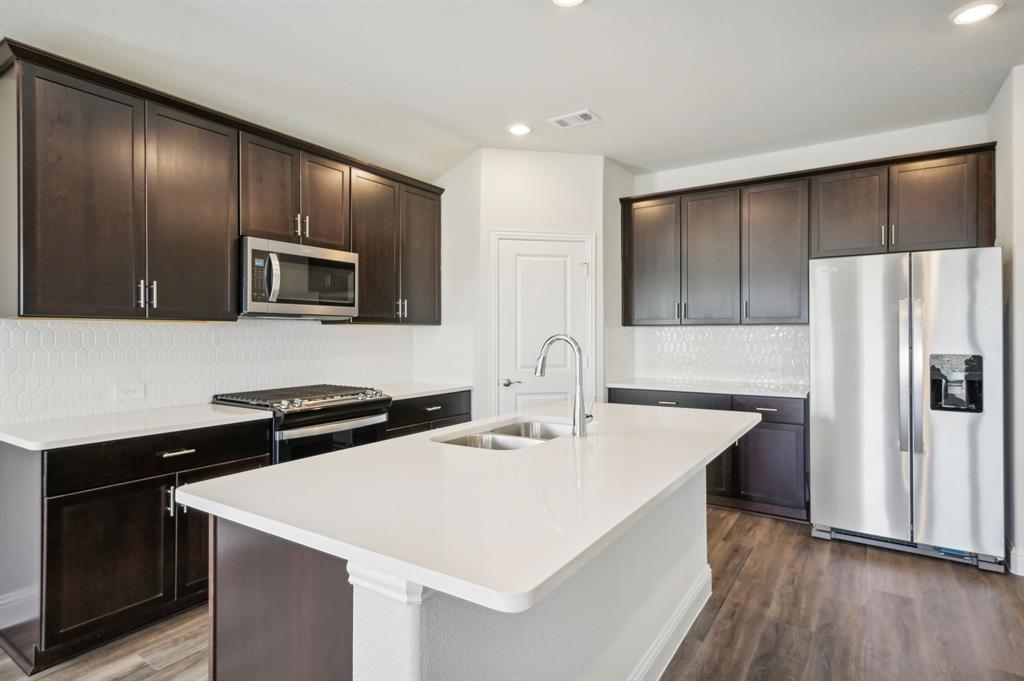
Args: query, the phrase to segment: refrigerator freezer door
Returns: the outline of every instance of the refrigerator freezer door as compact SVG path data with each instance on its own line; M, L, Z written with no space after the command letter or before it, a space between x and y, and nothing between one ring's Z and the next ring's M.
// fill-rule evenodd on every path
M1004 498L1002 256L999 247L914 253L912 257L912 315L918 324L912 335L919 342L912 354L914 436L913 475L914 542L999 557L1005 554L1004 523Z
M810 451L811 519L814 524L907 541L911 540L911 522L909 430L909 375L900 383L902 352L904 373L909 367L909 332L899 324L909 313L909 255L891 254L811 261L810 278L811 394ZM904 437L900 436L902 394Z

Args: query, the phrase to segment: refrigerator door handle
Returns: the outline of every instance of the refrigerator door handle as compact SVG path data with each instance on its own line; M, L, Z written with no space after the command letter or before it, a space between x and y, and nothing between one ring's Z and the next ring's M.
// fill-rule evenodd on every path
M899 365L899 452L910 454L910 401L911 397L910 362L910 299L899 299L898 321L899 339L898 343Z
M929 373L924 365L922 331L922 321L923 317L922 308L923 302L921 298L913 298L911 302L911 346L912 350L911 369L911 377L913 388L911 394L912 418L913 427L912 444L914 454L924 454L923 431L923 408L924 390L917 390L922 386L926 386L929 379Z

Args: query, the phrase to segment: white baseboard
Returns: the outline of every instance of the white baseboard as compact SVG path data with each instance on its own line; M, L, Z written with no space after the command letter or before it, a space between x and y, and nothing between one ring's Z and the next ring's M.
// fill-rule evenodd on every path
M678 605L671 616L629 676L630 681L657 681L662 675L702 609L712 594L712 575L710 566L706 565L704 571Z
M1024 576L1024 549L1012 547L1010 551L1009 560L1010 563L1009 570L1012 574Z
M0 626L8 626L38 616L39 592L36 587L28 587L0 595Z

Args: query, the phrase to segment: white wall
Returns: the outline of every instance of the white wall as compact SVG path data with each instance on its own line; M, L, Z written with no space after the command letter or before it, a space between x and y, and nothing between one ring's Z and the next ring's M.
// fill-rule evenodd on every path
M607 382L636 376L635 364L634 329L622 326L622 303L621 292L622 272L621 205L618 199L633 194L633 175L613 161L606 159L604 167L604 214L603 218L604 242L604 271L603 286L604 290L605 344L605 375Z
M885 157L974 144L989 141L986 116L980 115L927 125L767 153L638 175L635 180L634 193L641 194L738 180L775 174L800 171Z
M987 114L988 134L997 141L996 160L996 220L997 244L1004 247L1004 290L1007 332L1006 356L1008 361L1007 392L1007 434L1008 450L1007 497L1009 501L1007 533L1011 547L1011 570L1018 574L1024 574L1024 309L1024 269L1013 251L1014 244L1024 244L1024 64L1011 71Z
M445 215L456 218L442 222L443 259L458 257L458 273L449 273L446 266L442 303L443 326L435 329L417 329L414 333L416 378L426 380L465 380L469 375L474 386L474 416L492 415L496 407L493 403L494 381L489 363L494 341L491 337L491 234L497 231L591 234L595 237L596 261L594 267L597 299L595 348L584 348L589 362L597 364L597 385L603 385L603 287L604 177L605 159L599 156L495 149L481 149L434 182L446 189L443 201ZM472 333L472 341L466 341L466 333Z

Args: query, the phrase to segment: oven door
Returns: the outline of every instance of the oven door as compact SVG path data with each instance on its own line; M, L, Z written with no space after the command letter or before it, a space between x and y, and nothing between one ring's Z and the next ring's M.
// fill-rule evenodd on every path
M242 285L242 314L248 316L276 316L318 318L350 318L358 315L358 254L348 252L244 236L242 243L243 280Z
M280 463L309 457L383 440L385 437L387 414L377 414L358 418L282 430L275 432L274 453L274 463Z

